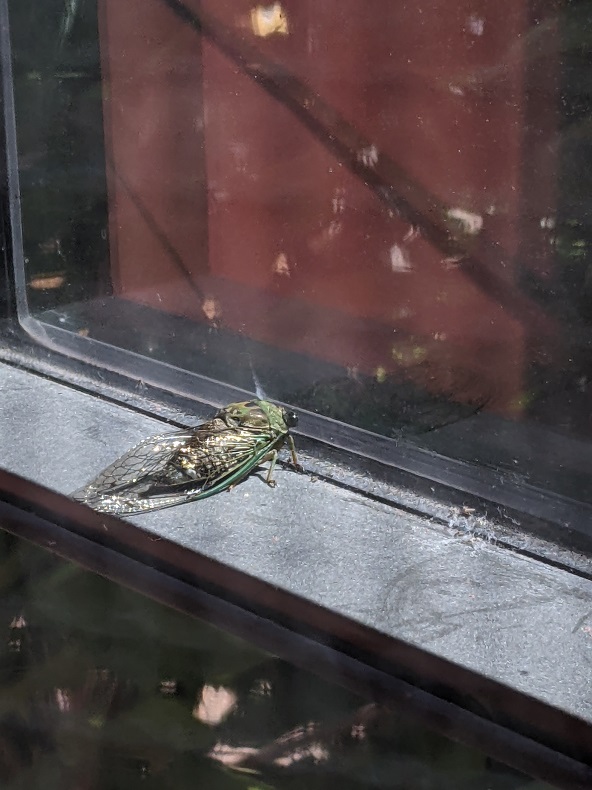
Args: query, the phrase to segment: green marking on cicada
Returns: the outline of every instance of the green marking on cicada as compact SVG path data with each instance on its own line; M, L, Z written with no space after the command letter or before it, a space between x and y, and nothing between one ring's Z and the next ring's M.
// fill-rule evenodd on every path
M99 511L120 515L130 515L163 508L209 497L234 486L261 464L269 461L266 483L275 486L273 475L279 449L287 443L294 468L299 469L294 442L289 430L297 424L297 415L262 399L231 404L221 410L210 420L195 428L149 438L123 455L71 496Z

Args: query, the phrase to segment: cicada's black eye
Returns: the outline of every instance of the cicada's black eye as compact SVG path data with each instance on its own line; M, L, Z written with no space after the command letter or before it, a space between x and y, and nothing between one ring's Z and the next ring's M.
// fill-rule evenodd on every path
M298 417L295 412L291 411L284 410L283 415L284 421L288 428L294 428L298 423Z

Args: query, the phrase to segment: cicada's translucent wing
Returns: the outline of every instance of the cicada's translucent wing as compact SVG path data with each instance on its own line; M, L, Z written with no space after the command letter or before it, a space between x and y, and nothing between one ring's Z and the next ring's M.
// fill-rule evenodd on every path
M87 485L106 490L119 490L135 483L139 480L155 474L162 470L177 451L191 439L191 431L183 431L172 434L157 435L145 440L127 452L107 467ZM86 486L79 492L85 491Z
M215 419L193 430L151 437L123 455L72 496L99 511L122 515L129 515L171 506L209 495L230 485L248 473L265 454L270 438L248 431L238 431Z
M84 502L98 511L120 514L127 514L151 509L142 499L142 493L149 485L149 481L163 473L178 451L190 441L194 434L190 429L177 432L153 436L131 449L107 467L92 480L71 495L75 499Z

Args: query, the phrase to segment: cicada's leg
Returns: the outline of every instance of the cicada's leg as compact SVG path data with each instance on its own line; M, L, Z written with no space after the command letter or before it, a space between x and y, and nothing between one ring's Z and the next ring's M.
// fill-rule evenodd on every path
M267 484L271 487L276 487L276 481L272 477L273 472L277 460L278 454L277 450L273 449L262 458L262 462L270 461L270 465L268 471L266 479Z
M287 440L291 455L293 467L298 471L302 473L303 469L299 463L297 458L295 446L293 438L291 435L288 435Z

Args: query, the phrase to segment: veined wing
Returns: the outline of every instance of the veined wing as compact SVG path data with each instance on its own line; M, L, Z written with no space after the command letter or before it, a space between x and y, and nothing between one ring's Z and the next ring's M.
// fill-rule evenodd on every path
M213 420L197 428L151 437L124 454L83 487L72 494L73 498L84 502L98 511L122 515L128 515L171 506L215 493L231 484L225 480L234 476L237 480L252 469L267 449L267 444L251 432L230 428L218 420ZM243 467L243 474L236 473Z
M193 434L193 430L184 430L177 432L153 436L145 440L125 453L99 473L95 478L81 488L74 492L71 496L77 499L83 499L85 492L89 489L115 492L163 469L179 448L188 442Z

